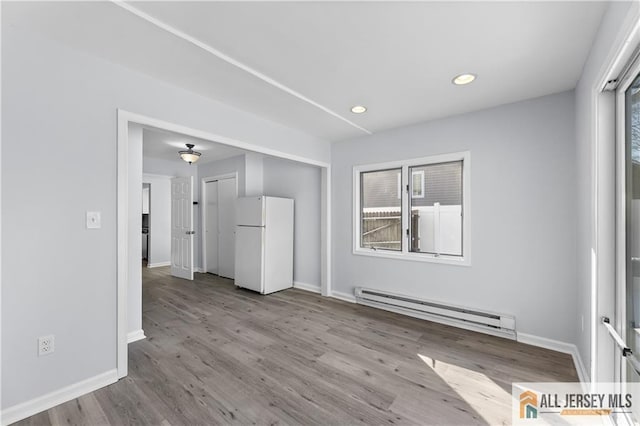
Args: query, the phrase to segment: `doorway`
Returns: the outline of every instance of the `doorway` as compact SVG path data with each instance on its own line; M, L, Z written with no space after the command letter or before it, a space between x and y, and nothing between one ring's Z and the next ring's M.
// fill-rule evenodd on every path
M128 367L127 332L132 316L128 314L129 309L140 310L141 285L131 280L129 270L135 267L134 274L140 271L139 251L130 249L129 240L140 242L139 234L130 224L129 216L138 209L133 206L139 205L141 197L142 160L141 131L136 130L135 126L146 126L218 143L223 145L319 167L321 174L321 187L320 230L321 246L319 262L321 266L321 293L325 296L332 295L331 282L331 167L329 163L283 152L262 146L237 140L229 137L209 133L162 120L118 109L117 114L117 235L118 246L117 257L117 373L119 379L127 375ZM140 218L139 209L134 217Z
M615 351L614 375L616 382L620 383L620 392L630 393L635 401L640 400L640 219L640 59L634 62L623 77L616 91L616 132L617 182L616 219L617 223L616 236L616 331L622 338ZM640 418L640 405L634 402L625 419L630 424L636 424Z
M237 183L237 178L235 174L222 176L206 178L202 180L202 239L203 266L204 272L218 275L225 278L233 279L235 275L235 202L238 194Z

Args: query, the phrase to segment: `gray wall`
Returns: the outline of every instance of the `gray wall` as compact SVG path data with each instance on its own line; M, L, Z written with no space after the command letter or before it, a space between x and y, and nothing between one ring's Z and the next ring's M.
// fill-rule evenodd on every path
M250 152L245 153L245 196L258 196L264 194L264 156L261 154Z
M595 127L594 119L595 113L592 101L595 83L605 64L610 59L617 46L616 40L622 27L623 22L630 12L631 2L611 2L607 10L575 91L576 115L576 138L575 155L577 164L576 177L577 211L576 221L577 231L576 251L577 255L577 277L578 287L576 292L578 308L575 320L576 324L577 347L588 373L592 374L590 368L592 363L591 344L592 327L597 326L598 318L594 318L591 313L593 272L592 263L595 241L594 226L595 220L593 187L596 171L593 166L595 142L591 132ZM612 204L609 209L615 209ZM579 325L584 324L584 329ZM613 187L609 190L614 191Z
M575 342L576 294L575 243L576 234L575 219L574 96L572 91L518 103L389 131L343 143L334 144L332 150L333 213L333 285L336 291L352 294L354 286L365 286L455 304L516 315L518 331L566 342ZM406 159L467 150L471 151L471 206L472 266L468 267L387 259L352 254L352 167L356 165Z
M203 178L212 177L234 173L237 173L238 177L237 185L238 187L238 196L241 197L245 196L245 156L244 154L227 159L204 164L198 165L198 186L199 186ZM199 200L200 194L200 189L198 189L197 197Z
M116 109L122 109L321 161L329 161L330 153L327 143L107 62L67 48L36 35L27 33L2 23L2 248L2 409L7 408L114 369L116 363ZM56 335L56 352L46 357L37 357L37 336ZM102 211L102 229L85 230L85 211ZM28 162L13 161L26 146L32 152ZM2 20L21 3L2 4Z
M263 164L264 180L264 195L294 199L294 281L306 284L320 289L321 279L321 237L320 233L321 209L321 170L317 167L271 157L265 156Z
M176 161L145 157L143 159L143 172L149 174L154 174L166 176L183 177L190 176L194 176L194 181L197 174L197 163L193 165L190 165L176 156Z

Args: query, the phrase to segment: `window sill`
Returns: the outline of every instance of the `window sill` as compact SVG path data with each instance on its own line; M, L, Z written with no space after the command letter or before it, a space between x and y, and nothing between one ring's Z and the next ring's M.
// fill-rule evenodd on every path
M367 256L400 260L420 262L443 264L461 266L471 266L471 262L469 257L458 257L442 255L438 256L422 253L414 253L396 252L385 250L377 250L357 248L353 250L353 255Z

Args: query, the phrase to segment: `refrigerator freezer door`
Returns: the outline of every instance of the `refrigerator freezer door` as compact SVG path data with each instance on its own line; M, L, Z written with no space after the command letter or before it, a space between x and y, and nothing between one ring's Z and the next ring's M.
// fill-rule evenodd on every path
M264 254L263 249L264 227L258 227L236 226L235 263L235 285L262 293L264 292L263 284L264 280L263 275L263 264Z
M265 226L265 216L263 206L264 197L260 196L261 197L244 197L236 199L236 224L246 226Z

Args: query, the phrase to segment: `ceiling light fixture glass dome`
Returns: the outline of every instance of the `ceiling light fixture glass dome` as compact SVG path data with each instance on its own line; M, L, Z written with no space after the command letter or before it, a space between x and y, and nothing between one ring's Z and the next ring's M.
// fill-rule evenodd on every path
M187 150L185 150L179 151L179 154L182 159L190 164L195 163L200 158L201 154L201 153L193 150L194 144L186 144Z

